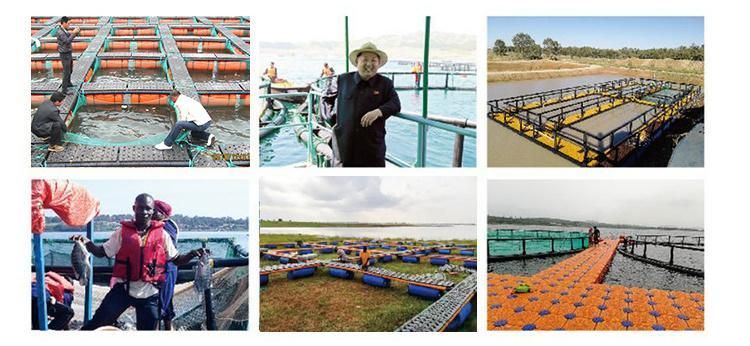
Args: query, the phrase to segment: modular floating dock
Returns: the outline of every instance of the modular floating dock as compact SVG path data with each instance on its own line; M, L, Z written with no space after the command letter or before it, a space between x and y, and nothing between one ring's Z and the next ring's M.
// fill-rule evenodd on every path
M448 246L440 244L366 243L355 241L345 242L326 242L308 243L298 248L295 243L272 244L261 244L261 257L266 260L278 260L281 264L262 267L260 271L260 285L268 285L270 275L285 274L290 281L314 275L319 267L327 268L331 277L353 280L355 273L362 274L362 283L381 288L390 288L392 281L406 284L408 294L435 302L395 330L402 332L427 332L452 331L461 327L471 313L476 303L476 268L477 262L475 249L462 246ZM453 271L461 270L470 274L458 283L444 279L436 279L430 274L408 274L373 266L379 262L383 263L398 260L408 263L426 263ZM297 262L300 256L312 255L315 251L323 255L333 253L334 248L345 250L347 254L358 256L363 246L367 246L370 253L370 268L363 270L361 265L356 263L359 259L355 256L347 263L336 260L305 260Z
M596 84L572 87L507 98L488 101L488 117L526 138L581 166L626 166L634 163L648 146L665 132L675 120L681 117L685 110L702 102L703 92L701 86L647 79L626 78Z
M69 128L63 153L48 153L45 141L32 135L31 151L32 166L198 166L209 167L248 166L250 149L249 131L250 71L250 19L243 17L73 17L70 24L81 29L73 44L74 67L71 78L74 92L66 97L59 109ZM129 141L114 142L76 132L76 118L83 108L103 108L113 111L124 110L136 105L145 105L161 111L168 121L151 137L135 132ZM36 18L32 19L31 67L32 71L31 102L33 108L48 98L51 93L60 90L62 66L57 51L56 34L60 17ZM174 121L174 114L167 95L175 89L205 105L215 122L208 132L216 133L217 143L210 147L184 138L171 150L159 151L152 147L163 139ZM232 114L227 117L215 117L214 112ZM149 120L144 119L140 125L146 124Z
M704 294L654 289L633 288L616 285L602 284L621 241L617 240L605 240L530 277L488 273L488 330L685 330L704 330ZM516 293L516 287L525 283L532 289L527 293Z

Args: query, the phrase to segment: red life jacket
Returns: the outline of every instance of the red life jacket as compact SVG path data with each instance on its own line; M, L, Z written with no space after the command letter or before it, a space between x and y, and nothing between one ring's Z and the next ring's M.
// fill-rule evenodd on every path
M60 302L64 301L64 292L74 293L74 286L67 280L63 277L57 273L51 271L46 273L45 278L45 287L52 297L54 297L56 301ZM36 282L35 278L36 277L32 278L32 282Z
M113 269L113 277L124 279L128 281L142 281L152 283L160 283L165 281L165 267L168 259L166 257L166 244L164 244L163 225L162 221L151 221L150 228L146 236L145 243L141 247L141 238L137 231L133 221L121 221L121 246L115 258L116 260Z

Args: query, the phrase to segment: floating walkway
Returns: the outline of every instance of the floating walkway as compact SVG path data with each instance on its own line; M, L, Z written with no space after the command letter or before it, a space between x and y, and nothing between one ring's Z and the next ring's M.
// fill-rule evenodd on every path
M135 104L156 105L169 105L168 95L173 89L199 101L205 106L234 107L249 114L250 27L249 19L242 17L142 17L138 18L122 17L72 18L71 23L82 30L73 43L74 68L71 77L73 93L67 96L60 107L60 113L68 125L72 123L79 108L88 105L126 106ZM184 141L172 150L160 152L154 149L150 139L139 139L126 143L99 144L97 140L80 141L66 137L65 152L47 154L44 140L31 136L32 166L117 166L122 167L145 166L195 166L208 167L249 166L250 143L224 143L220 141L210 148ZM32 72L43 72L50 75L62 69L55 36L60 17L32 19ZM104 69L118 69L154 71L165 75L164 81L98 81L96 77ZM32 106L40 103L61 87L60 78L45 78L31 83ZM249 76L240 80L197 80L190 75L204 73L213 76L223 73L240 73Z
M535 275L528 277L488 273L488 330L704 330L704 294L654 289L631 288L617 285L601 284L617 251L619 240L605 240L600 243L581 252ZM515 293L515 288L522 284L531 286L530 293Z
M626 78L597 84L572 87L488 101L488 117L528 139L581 166L617 166L630 164L677 119L681 117L685 110L693 106L702 99L702 88L696 85L666 82L657 80Z
M475 272L466 278L438 300L394 331L399 332L436 332L451 331L456 329L462 325L471 313L475 302L472 302L476 294L477 281Z

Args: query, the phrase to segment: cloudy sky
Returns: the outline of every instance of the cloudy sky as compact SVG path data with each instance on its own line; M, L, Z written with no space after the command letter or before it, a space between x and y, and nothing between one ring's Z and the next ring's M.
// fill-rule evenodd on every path
M282 30L275 29L278 25L276 18L267 19L259 17L257 26L262 32L262 40L270 42L292 42L296 43L314 41L344 41L344 16L332 15L327 17L318 15L315 20L315 25L309 25L309 18L305 18L308 14L296 14L301 18L295 18L292 13L290 17L286 18ZM360 16L349 16L349 34L351 40L397 34L417 34L424 35L425 17L411 14L402 14L394 13L388 15L387 25L373 25L373 20L370 15ZM478 31L481 23L474 18L457 15L448 17L431 17L431 33L438 32L464 34L475 36ZM260 21L265 23L269 25L261 25Z
M249 184L245 181L237 180L97 180L74 180L73 182L83 186L96 198L100 201L100 214L132 214L132 207L134 199L139 193L149 193L156 199L161 199L169 203L173 208L173 213L189 216L227 217L240 218L247 218L249 214ZM50 210L47 215L54 215Z
M279 219L305 221L395 222L418 223L476 223L476 185L474 177L301 177L293 179L265 177L261 179L260 188L261 219Z
M686 180L593 180L539 181L519 180L505 181L492 180L488 181L488 213L493 216L532 217L549 217L581 221L590 220L611 223L622 223L651 226L669 226L703 228L704 220L704 190L702 181Z

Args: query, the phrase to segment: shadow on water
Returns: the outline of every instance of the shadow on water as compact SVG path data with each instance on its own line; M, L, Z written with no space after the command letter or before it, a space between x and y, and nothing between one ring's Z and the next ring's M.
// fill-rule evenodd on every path
M506 274L518 276L532 276L573 256L572 254L541 258L534 258L522 260L517 260L502 262L488 263L488 272L499 274Z

